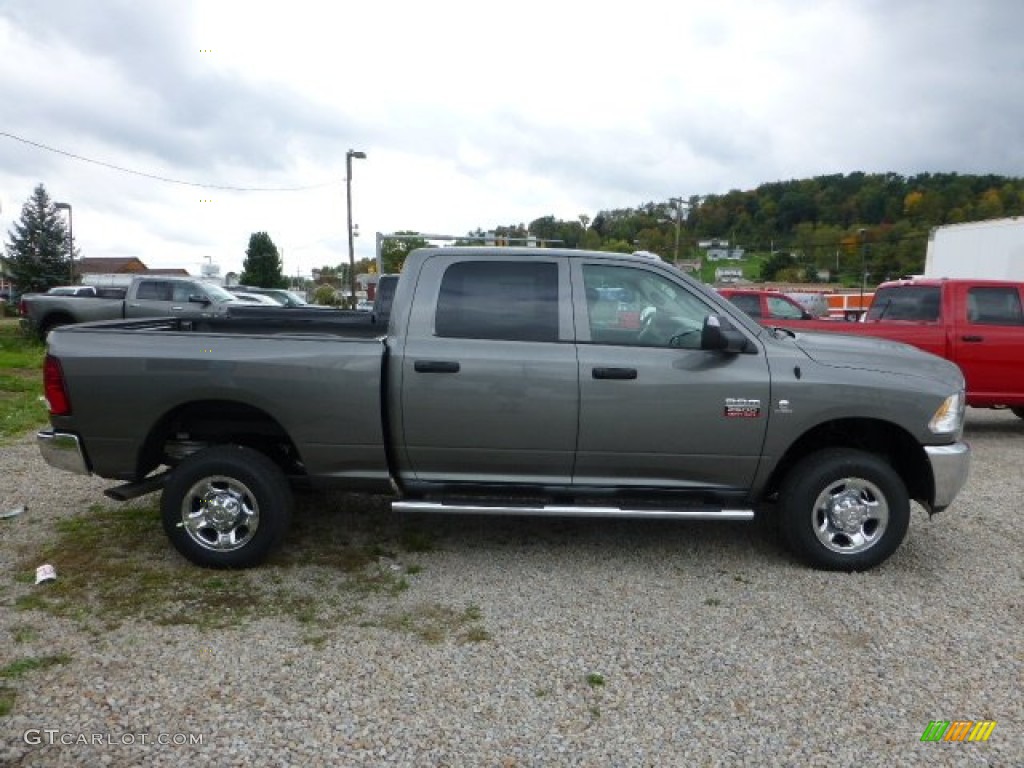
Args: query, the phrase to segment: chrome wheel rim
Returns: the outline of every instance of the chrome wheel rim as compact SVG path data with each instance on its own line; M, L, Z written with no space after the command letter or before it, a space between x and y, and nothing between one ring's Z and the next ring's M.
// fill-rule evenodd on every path
M817 539L830 551L846 555L854 555L868 550L881 540L889 521L889 508L885 496L875 484L862 478L850 478L839 479L826 487L816 499L812 512L812 522Z
M258 530L260 513L259 506L253 493L245 484L234 478L223 476L211 476L202 479L193 485L183 499L181 513L181 524L188 535L196 544L205 549L218 552L227 552L239 549L250 542Z

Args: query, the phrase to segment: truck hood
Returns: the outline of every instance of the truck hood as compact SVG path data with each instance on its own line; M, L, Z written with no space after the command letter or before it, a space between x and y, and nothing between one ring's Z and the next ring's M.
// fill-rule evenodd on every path
M963 377L959 368L954 364L942 358L909 345L878 338L826 333L797 333L794 339L795 345L814 361L830 367L867 370L903 376L913 376L947 382L952 386L963 387Z

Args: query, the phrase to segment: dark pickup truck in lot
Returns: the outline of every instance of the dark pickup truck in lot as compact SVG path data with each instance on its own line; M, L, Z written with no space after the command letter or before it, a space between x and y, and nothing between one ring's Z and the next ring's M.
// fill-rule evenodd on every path
M974 407L1009 408L1020 418L1024 418L1024 283L992 280L915 278L884 283L878 287L863 321L851 323L826 320L792 320L777 318L760 321L767 325L786 327L796 332L823 331L881 338L906 343L947 359L958 365L965 377L967 404Z
M126 292L115 298L107 298L102 290L91 295L26 294L21 297L19 308L22 330L43 338L55 327L71 324L107 320L167 316L200 317L223 313L236 299L218 285L196 279L155 275L135 277Z
M963 377L955 365L911 347L874 340L763 329L718 295L665 263L634 256L568 250L452 247L412 252L397 285L386 323L352 323L324 312L283 311L250 317L169 318L63 327L50 333L43 375L52 428L37 435L43 457L54 466L124 482L107 493L121 500L162 489L163 525L175 548L198 565L240 568L258 563L285 534L292 508L290 483L341 486L353 491L393 494L393 509L408 511L748 521L757 509L775 513L789 547L806 562L825 569L856 570L874 567L896 551L908 530L911 498L935 513L949 506L967 478L970 450L961 439L964 406Z

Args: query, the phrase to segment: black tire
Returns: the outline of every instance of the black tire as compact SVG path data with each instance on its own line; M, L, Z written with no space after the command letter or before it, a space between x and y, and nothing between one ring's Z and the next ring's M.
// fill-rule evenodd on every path
M161 503L163 526L172 543L181 554L197 565L214 568L245 568L259 564L283 538L289 527L292 509L292 495L286 479L280 468L264 455L250 448L234 445L210 447L190 455L173 470L164 488Z
M1012 407L1011 410L1018 418L1024 419L1024 407Z
M823 450L805 457L791 469L779 489L779 520L784 538L793 553L816 568L838 571L859 571L869 569L885 561L901 544L909 528L910 506L905 484L892 467L880 456L858 450L838 448Z

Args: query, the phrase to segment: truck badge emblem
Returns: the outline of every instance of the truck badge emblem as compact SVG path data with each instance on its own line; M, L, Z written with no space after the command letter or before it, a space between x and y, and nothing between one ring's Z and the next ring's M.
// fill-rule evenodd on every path
M758 399L734 398L726 398L723 415L727 418L759 418L761 411L761 401Z

